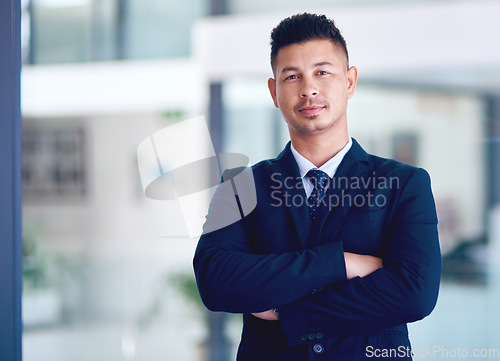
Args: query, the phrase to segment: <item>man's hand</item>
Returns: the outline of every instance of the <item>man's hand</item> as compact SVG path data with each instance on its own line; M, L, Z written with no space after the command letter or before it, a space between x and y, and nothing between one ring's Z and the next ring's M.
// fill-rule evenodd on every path
M272 309L267 311L258 313L252 313L252 315L261 319L270 321L274 321L278 320L277 316L276 315Z
M373 272L378 269L383 267L382 263L382 259L377 257L366 255L362 255L346 252L344 252L344 256L346 268L347 279L351 279L358 276L363 277Z

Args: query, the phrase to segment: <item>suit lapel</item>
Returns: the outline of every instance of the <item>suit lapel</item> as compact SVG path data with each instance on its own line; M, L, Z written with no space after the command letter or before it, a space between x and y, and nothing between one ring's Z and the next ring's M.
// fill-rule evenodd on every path
M321 240L321 232L326 222L328 222L329 236L334 238L340 229L347 214L353 203L345 201L353 194L352 184L368 174L369 172L368 156L354 138L353 143L351 148L342 161L337 170L330 184L323 203L316 225L312 231L308 247L313 247L319 244Z
M354 138L352 146L341 162L330 184L323 203L319 216L312 230L307 205L307 199L298 167L290 148L290 141L271 166L271 179L275 179L274 186L281 185L279 190L283 204L291 216L300 241L303 248L314 247L321 242L321 232L325 224L328 223L328 231L329 237L335 238L342 225L345 218L351 207L351 203L344 200L354 193L351 184L369 175L370 169L368 161L368 155L357 142Z
M303 184L297 164L290 149L290 141L271 167L272 177L276 180L275 185L280 184L279 190L282 198L283 205L291 215L293 223L299 238L302 248L306 247L308 242L311 225L307 205L307 197L304 189Z

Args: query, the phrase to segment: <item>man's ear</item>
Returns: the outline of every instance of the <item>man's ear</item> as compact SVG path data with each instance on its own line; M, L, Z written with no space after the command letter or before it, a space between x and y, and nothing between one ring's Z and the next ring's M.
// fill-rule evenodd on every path
M348 92L348 97L349 99L353 97L356 88L358 76L358 72L356 67L352 66L347 70Z
M276 91L276 80L273 78L269 78L268 81L268 87L271 95L273 99L274 104L276 108L279 108L277 100Z

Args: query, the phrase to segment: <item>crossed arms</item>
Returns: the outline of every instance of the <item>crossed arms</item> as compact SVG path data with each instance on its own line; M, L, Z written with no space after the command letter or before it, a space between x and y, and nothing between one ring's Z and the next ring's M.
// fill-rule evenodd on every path
M355 277L364 277L378 269L383 267L382 263L382 259L374 256L357 254L348 252L344 252L344 259L345 263L346 275L347 281ZM278 319L277 315L274 309L262 312L251 313L256 317L266 320L273 321L277 321Z
M262 255L250 253L250 244L241 221L232 224L220 230L205 234L200 239L194 260L194 267L200 293L203 301L210 310L240 313L252 313L259 317L267 315L269 309L278 308L284 331L290 345L300 344L300 336L305 329L316 330L320 329L333 334L364 333L421 319L431 312L437 299L440 274L440 257L436 226L437 222L429 177L425 171L417 168L407 179L402 190L395 201L391 224L383 239L384 249L382 260L383 268L377 258L345 253L341 242L332 242L298 252ZM214 200L209 213L223 211L224 204Z

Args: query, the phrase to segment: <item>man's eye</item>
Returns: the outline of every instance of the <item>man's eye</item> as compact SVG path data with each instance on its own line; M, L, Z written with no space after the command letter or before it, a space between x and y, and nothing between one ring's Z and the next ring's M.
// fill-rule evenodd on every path
M326 71L318 71L318 75L326 75L329 73Z
M291 75L287 77L286 76L285 80L290 80L297 79L297 75Z

